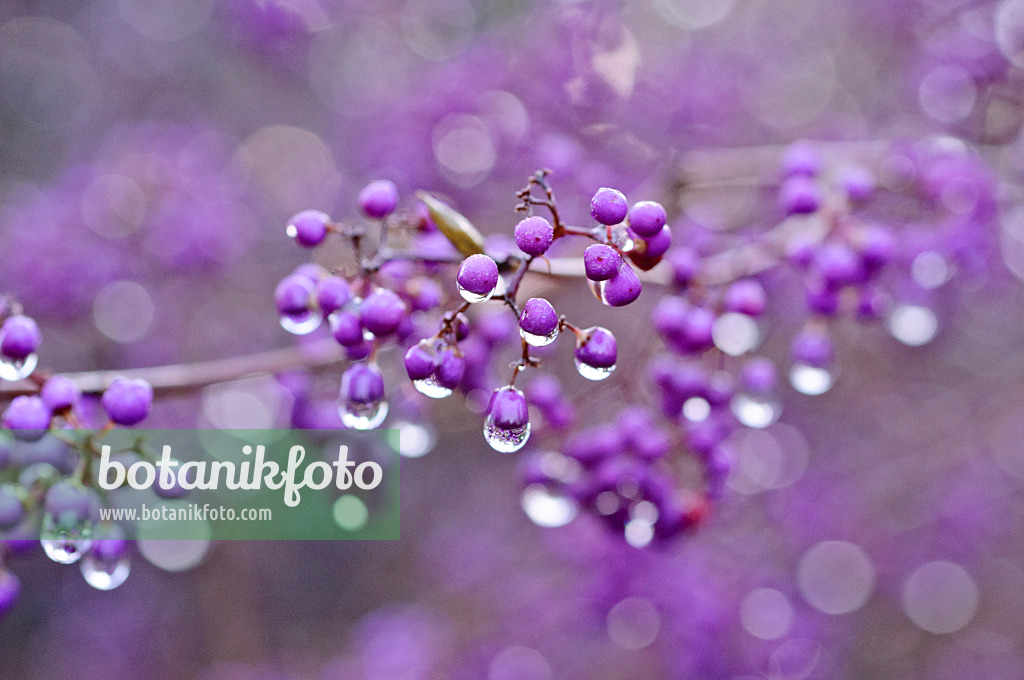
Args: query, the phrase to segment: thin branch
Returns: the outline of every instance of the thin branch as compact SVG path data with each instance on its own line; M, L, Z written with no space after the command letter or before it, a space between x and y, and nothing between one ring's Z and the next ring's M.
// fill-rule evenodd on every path
M125 370L60 373L70 379L85 393L96 394L103 392L116 377L143 378L152 385L155 393L164 396L184 392L214 384L260 375L274 374L297 369L312 369L332 367L346 361L343 351L331 337L304 345L215 360ZM39 390L30 380L0 384L0 397L9 398L23 394L34 394Z

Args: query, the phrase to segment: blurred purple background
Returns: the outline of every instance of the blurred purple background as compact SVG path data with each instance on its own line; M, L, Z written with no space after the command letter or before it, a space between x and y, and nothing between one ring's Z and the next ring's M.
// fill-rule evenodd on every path
M7 0L0 10L0 291L15 293L44 330L41 364L58 372L115 369L232 357L291 344L272 307L273 285L307 257L283 233L288 216L308 207L347 217L367 179L391 177L407 199L419 187L443 193L487 233L511 233L515 192L536 167L550 167L565 215L583 220L593 190L604 185L665 200L683 239L725 229L763 230L778 220L762 180L773 175L783 146L801 138L819 140L833 158L878 158L876 141L976 148L993 170L1001 214L998 230L974 241L974 270L921 294L939 321L916 348L921 319L901 328L840 322L834 333L842 362L835 389L817 398L786 390L781 422L736 435L737 466L706 527L678 541L641 551L612 539L588 516L557 529L538 528L523 514L514 459L488 450L462 404L445 402L433 414L429 455L403 461L402 540L394 543L240 543L182 547L175 555L135 554L132 577L118 590L100 593L38 551L7 564L22 579L23 599L0 623L0 678L312 679L801 678L1024 678L1024 399L1024 224L1020 130L1024 117L1024 1L866 0L551 0L118 0L74 2ZM157 401L149 426L268 427L288 424L296 392L265 376ZM536 282L556 304L578 305L620 335L621 374L644 390L650 299L618 316L597 305L580 281ZM782 357L803 312L793 280L767 280L772 296L765 353ZM336 391L338 369L311 378ZM897 153L876 170L897 177ZM621 397L612 397L593 412L614 413ZM586 388L576 383L567 390L586 404Z

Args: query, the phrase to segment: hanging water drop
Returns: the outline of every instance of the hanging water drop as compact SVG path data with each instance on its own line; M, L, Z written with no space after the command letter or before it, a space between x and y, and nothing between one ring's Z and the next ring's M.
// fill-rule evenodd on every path
M542 484L531 484L524 489L521 498L521 504L524 511L532 522L541 527L552 528L564 526L573 520L578 512L578 507L575 501L565 495L555 492Z
M814 396L822 394L828 391L834 383L834 375L829 369L814 366L801 362L795 362L792 367L789 376L791 384L797 391L807 395Z
M438 399L446 397L452 394L453 390L442 385L438 381L436 374L432 374L427 378L413 381L414 388L419 392L424 395L431 398Z
M91 586L99 590L106 591L112 590L123 584L127 579L130 573L130 559L128 555L112 556L97 555L97 551L89 551L80 562L80 570L86 582Z
M287 331L295 335L306 335L317 329L321 324L323 319L322 315L318 312L310 310L305 310L300 312L280 315L280 325Z
M529 438L531 430L527 402L522 392L509 384L495 390L488 406L483 431L485 439L492 448L501 452L514 452L523 447Z
M60 525L49 512L44 519L42 530L40 536L40 542L47 556L55 562L62 564L71 564L81 559L92 545L91 535L92 529L91 523L87 519L72 525Z
M763 428L775 422L779 417L781 409L777 403L766 397L741 393L737 393L729 403L734 416L744 425L753 428Z
M27 378L35 369L38 362L38 358L37 354L33 353L20 360L16 360L0 354L0 380L11 381L17 381Z
M345 427L358 430L366 430L378 428L386 418L389 406L385 397L384 380L379 368L375 364L357 363L350 366L343 375L339 396L339 413Z
M556 339L559 334L559 330L557 326L551 332L543 336L529 333L520 328L520 336L530 345L536 347L541 347L549 345Z

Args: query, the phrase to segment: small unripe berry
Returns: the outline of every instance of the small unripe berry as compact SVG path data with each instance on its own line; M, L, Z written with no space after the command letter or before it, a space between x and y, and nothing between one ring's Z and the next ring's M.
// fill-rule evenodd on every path
M101 399L101 403L110 420L116 424L124 426L132 426L142 421L148 415L153 399L153 390L149 383L141 379L134 379L116 378L105 391Z
M628 211L629 223L630 228L638 235L645 238L656 235L665 226L667 219L664 207L659 203L652 201L642 201L633 205Z
M625 196L620 192L614 189L604 187L597 190L591 201L591 215L598 222L605 225L613 225L621 223L626 217L628 210L628 206Z
M603 244L593 244L585 250L583 258L587 278L593 281L604 281L614 276L622 265L622 259L619 253L609 245Z
M554 232L552 225L544 218L540 216L532 216L521 221L515 226L514 237L516 245L525 253L532 256L542 256L552 244Z
M320 211L314 210L307 210L297 214L291 218L286 228L287 235L295 240L299 245L309 248L315 247L324 241L331 221L328 215Z
M366 185L360 193L357 200L360 210L368 217L375 219L381 219L392 213L398 205L398 193L396 185L391 180L375 180Z

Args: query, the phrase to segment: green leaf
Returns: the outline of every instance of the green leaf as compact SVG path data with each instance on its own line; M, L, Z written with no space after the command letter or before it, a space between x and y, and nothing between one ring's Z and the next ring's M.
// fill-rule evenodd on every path
M426 206L431 218L441 231L462 255L467 256L484 253L484 238L471 222L463 215L428 192L418 191L417 196Z

